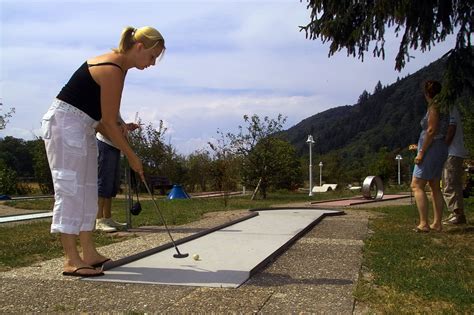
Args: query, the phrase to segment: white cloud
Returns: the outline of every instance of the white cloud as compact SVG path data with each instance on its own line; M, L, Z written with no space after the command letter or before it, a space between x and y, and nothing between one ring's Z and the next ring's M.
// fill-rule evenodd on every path
M87 58L100 54L117 45L121 29L128 26L156 25L166 38L167 52L161 64L151 70L143 71L133 70L128 73L122 101L122 114L126 120L133 121L136 111L145 122L158 126L160 120L164 121L170 141L181 153L190 153L216 135L217 129L234 132L245 114L275 117L280 113L288 117L287 128L308 117L332 107L355 103L364 89L371 92L379 79L385 85L419 69L443 55L454 44L453 36L426 53L414 52L415 57L400 74L394 70L394 60L399 40L390 34L386 37L386 60L372 58L370 50L363 63L342 51L328 59L328 45L305 39L304 33L299 32L298 27L310 20L306 4L294 0L202 1L115 1L109 0L46 1L0 0L2 45L0 59L1 87L0 96L5 104L17 110L7 127L0 134L27 138L38 125L42 115L72 73Z

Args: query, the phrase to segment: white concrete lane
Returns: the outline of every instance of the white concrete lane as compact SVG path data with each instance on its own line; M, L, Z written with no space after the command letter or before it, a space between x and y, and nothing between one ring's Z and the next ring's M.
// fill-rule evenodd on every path
M103 277L83 279L90 281L105 281L139 283L218 287L237 287L244 283L258 268L265 264L267 260L278 254L299 237L303 231L313 225L325 215L335 215L344 213L340 211L303 208L299 209L283 209L258 211L259 215L182 244L178 246L180 253L189 253L189 257L180 259L172 257L177 251L173 248L168 249L106 271ZM192 259L194 254L199 254L199 260Z

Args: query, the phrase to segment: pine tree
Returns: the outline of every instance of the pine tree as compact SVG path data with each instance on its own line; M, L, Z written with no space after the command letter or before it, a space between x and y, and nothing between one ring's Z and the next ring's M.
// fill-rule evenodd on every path
M462 95L464 89L474 94L474 54L471 43L474 33L474 1L458 0L430 1L394 1L388 0L372 1L364 0L360 1L340 0L307 0L307 7L310 11L310 22L306 25L300 27L309 39L320 39L323 43L330 42L329 57L346 47L347 55L358 56L362 61L371 43L375 42L373 56L385 58L384 44L386 28L392 27L400 41L399 50L395 59L395 69L400 71L410 59L409 49L425 51L429 50L437 43L444 41L448 35L457 32L455 47L446 53L447 63L447 69L443 81L443 88L438 98L442 107L450 106Z
M379 80L374 89L373 95L374 93L374 95L381 91L382 91L383 87L380 81L381 80Z

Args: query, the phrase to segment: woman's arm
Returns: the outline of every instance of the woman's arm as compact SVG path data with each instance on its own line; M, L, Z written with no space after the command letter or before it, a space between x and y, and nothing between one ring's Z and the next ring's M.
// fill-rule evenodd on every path
M102 117L97 130L104 133L114 144L118 148L122 151L129 161L130 167L144 179L143 172L143 167L140 160L133 151L123 134L121 127L117 123L117 119L119 112L124 80L124 75L120 69L114 66L103 66L99 67L94 67L93 77L97 81L101 88L101 107Z

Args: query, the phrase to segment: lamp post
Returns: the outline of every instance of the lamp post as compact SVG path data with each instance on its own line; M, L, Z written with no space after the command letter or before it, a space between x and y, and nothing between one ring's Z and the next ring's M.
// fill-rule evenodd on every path
M312 135L308 135L308 138L306 142L309 146L309 196L313 196L312 189L313 186L312 181L312 147L315 142Z
M401 155L399 153L395 158L398 162L398 185L402 184L401 183L400 165L400 161L403 159Z
M322 184L322 170L323 164L321 160L319 164L320 170L320 185L319 185L321 188Z

